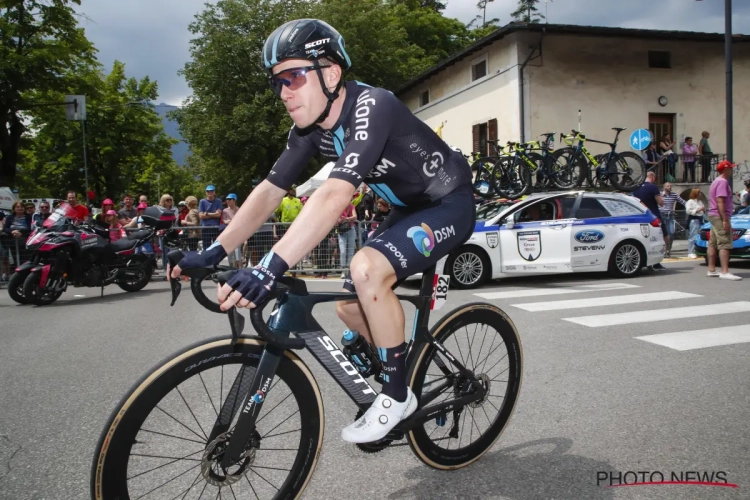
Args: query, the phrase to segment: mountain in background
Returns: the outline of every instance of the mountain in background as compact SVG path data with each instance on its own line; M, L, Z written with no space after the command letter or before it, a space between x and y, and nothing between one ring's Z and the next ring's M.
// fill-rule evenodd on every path
M155 110L162 118L163 127L166 134L180 141L179 143L172 146L172 155L179 166L184 166L186 157L189 151L188 145L183 139L179 132L177 122L168 118L167 113L174 110L179 109L175 106L164 103L159 104L155 105Z

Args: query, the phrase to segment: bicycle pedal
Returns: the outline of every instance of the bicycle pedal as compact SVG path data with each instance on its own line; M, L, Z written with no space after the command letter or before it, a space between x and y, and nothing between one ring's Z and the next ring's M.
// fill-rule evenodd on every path
M391 441L398 441L404 439L405 435L406 434L402 431L392 430L383 439Z

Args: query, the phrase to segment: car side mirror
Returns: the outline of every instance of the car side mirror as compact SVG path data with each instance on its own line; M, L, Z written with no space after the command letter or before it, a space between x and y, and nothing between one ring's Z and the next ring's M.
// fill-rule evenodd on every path
M515 226L514 221L512 217L508 219L507 219L504 224L507 229L511 229Z

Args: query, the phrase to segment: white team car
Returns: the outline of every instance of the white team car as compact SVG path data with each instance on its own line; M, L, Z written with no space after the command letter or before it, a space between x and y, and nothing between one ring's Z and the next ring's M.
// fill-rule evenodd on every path
M659 220L634 197L616 193L594 193L582 191L569 191L562 193L536 194L508 207L486 220L477 220L474 233L466 243L452 252L445 261L443 273L451 276L451 284L457 288L474 288L490 279L533 275L608 271L616 277L630 277L638 275L643 267L655 265L664 259L665 247Z

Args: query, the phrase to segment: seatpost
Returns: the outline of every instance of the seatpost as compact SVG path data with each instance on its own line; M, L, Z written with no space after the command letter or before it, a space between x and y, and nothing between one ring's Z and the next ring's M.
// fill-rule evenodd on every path
M428 268L423 273L422 281L420 289L420 296L431 296L433 291L435 273L436 269L436 264L434 264Z

